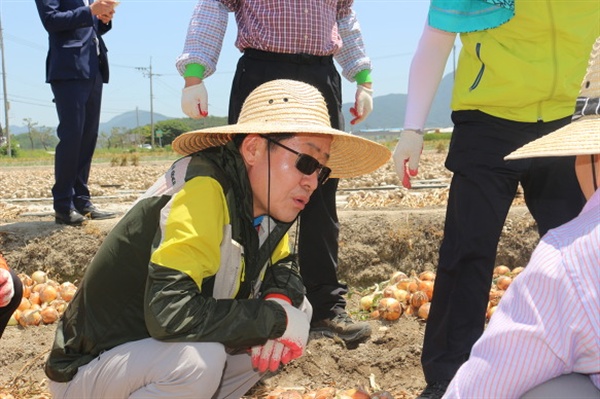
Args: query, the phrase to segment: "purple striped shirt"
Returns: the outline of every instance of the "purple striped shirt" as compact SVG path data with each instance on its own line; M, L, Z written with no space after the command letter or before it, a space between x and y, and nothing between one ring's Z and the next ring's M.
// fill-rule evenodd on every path
M578 217L546 234L537 246L527 267L514 281L505 294L482 337L474 345L469 359L458 371L443 398L518 398L532 388L552 378L569 373L589 374L594 385L600 388L600 190L596 190Z
M238 28L238 33L235 45L241 51L247 47L271 52L297 54L302 53L321 56L332 54L342 68L342 75L352 82L356 74L363 70L371 70L371 63L366 54L360 27L355 14L351 7L354 0L266 0L262 1L238 0L198 0L189 25L183 52L176 61L177 70L183 75L186 64L195 63L205 66L204 78L210 76L215 70L227 25L229 12L234 12Z

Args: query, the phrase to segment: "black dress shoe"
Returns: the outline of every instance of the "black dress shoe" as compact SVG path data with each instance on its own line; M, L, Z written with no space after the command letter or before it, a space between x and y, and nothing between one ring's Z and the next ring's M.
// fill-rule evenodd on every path
M110 212L101 211L93 205L81 209L77 211L79 211L82 215L90 219L97 220L116 218L116 213Z
M61 224L77 226L82 224L86 219L78 212L74 209L72 209L67 213L55 212L55 224Z

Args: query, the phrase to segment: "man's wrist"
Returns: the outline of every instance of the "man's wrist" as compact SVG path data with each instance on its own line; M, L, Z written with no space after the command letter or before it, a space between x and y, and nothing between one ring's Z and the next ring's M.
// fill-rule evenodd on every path
M372 83L371 71L367 69L359 72L354 76L354 79L358 85L363 85L366 83Z
M203 79L205 71L205 66L196 63L186 64L185 70L183 76L184 78L191 77L197 78L201 80Z

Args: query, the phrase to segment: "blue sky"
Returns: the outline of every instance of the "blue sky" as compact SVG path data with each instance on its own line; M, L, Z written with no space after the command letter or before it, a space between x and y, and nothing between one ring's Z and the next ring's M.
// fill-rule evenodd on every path
M153 111L172 117L185 117L180 108L180 96L183 80L175 70L175 60L182 50L188 24L196 0L170 0L156 1L122 0L113 19L113 29L104 36L108 48L111 72L110 81L104 88L101 122L105 122L122 113L137 109L150 111L150 79L139 68L152 68ZM57 120L49 85L45 83L45 61L47 50L47 35L42 26L33 0L0 0L0 9L4 40L4 54L7 96L9 101L9 124L19 126L24 125L23 119L29 118L41 125L56 127ZM354 8L359 18L368 54L372 59L375 96L406 92L409 66L420 36L427 13L429 0L355 0ZM226 116L231 79L240 54L234 45L236 30L235 22L231 16L216 73L205 81L209 95L209 113L218 116ZM344 80L343 92L344 102L353 102L355 85ZM4 91L0 95L0 122L5 126L4 107ZM452 56L447 64L447 72L452 70Z

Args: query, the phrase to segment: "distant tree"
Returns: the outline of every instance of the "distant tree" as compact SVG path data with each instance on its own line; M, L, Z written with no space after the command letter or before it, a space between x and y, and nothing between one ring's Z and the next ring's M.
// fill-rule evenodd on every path
M161 121L155 124L155 134L157 130L162 131L162 135L161 139L162 145L170 145L175 138L181 134L188 131L192 130L188 121L190 119L172 119L168 120Z
M31 149L32 150L36 149L35 148L35 143L34 145L35 138L37 135L37 131L34 127L38 124L37 122L33 122L31 118L24 118L22 121L26 123L28 130L28 135L30 143Z
M49 127L43 126L38 129L38 134L39 140L45 151L49 151L48 150L49 147L53 147L56 141L56 140L53 134L53 129Z
M110 142L113 147L124 148L132 144L127 140L128 135L127 134L127 129L120 127L114 127L111 129Z

